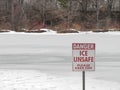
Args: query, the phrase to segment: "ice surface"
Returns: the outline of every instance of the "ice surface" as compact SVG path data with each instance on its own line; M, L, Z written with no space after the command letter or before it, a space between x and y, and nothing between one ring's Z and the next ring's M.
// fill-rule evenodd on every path
M81 43L85 42L96 43L96 71L94 72L86 72L86 90L120 90L120 77L119 79L120 73L120 41L119 43L120 36L119 34L105 33L101 33L83 32L85 33L73 34L45 34L47 35L41 34L24 34L20 33L14 34L16 33L7 34L9 33L0 34L0 90L82 90L82 73L80 72L72 72L72 43L77 42L81 42Z

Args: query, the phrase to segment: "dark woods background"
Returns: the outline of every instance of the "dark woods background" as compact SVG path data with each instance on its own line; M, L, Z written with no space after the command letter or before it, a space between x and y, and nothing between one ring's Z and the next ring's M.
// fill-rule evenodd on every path
M28 32L34 30L40 30L40 28L47 28L59 31L63 31L70 30L70 28L72 28L81 31L90 31L88 30L96 31L103 30L101 31L116 30L120 30L120 0L0 0L0 31L12 30L20 32L24 32L26 31Z

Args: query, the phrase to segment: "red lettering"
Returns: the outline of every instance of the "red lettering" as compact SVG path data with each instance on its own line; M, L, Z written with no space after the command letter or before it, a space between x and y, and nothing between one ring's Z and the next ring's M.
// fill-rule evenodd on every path
M88 55L87 51L80 51L80 56L87 56Z
M92 57L74 57L73 61L76 62L94 62L94 58Z

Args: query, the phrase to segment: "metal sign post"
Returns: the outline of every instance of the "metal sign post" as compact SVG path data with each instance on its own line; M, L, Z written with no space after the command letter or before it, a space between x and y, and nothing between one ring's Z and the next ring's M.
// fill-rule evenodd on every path
M83 90L85 90L85 71L82 72L82 73L83 85Z
M73 59L72 64L72 70L75 71L82 71L82 77L83 83L82 81L83 85L83 90L85 90L85 71L95 71L95 43L73 43L72 46L72 55Z

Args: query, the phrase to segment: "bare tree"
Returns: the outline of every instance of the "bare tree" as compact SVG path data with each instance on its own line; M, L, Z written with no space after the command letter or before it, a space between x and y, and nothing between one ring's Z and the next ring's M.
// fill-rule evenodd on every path
M107 10L108 15L110 16L112 11L113 5L113 1L115 0L106 0Z
M22 5L23 3L23 1L19 0L12 0L12 29L16 31L21 31L21 29L25 27L26 21L26 16Z
M52 19L53 15L54 15L53 12L54 11L57 9L56 0L33 0L35 1L32 0L30 1L29 1L31 5L31 8L32 12L30 13L31 15L30 21L33 23L36 23L34 24L30 27L31 30L34 26L38 25L42 27L45 27L45 24L49 24L48 23L52 25L52 22L49 20Z

